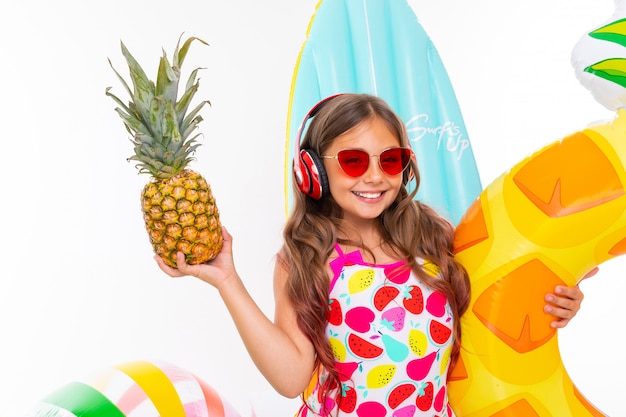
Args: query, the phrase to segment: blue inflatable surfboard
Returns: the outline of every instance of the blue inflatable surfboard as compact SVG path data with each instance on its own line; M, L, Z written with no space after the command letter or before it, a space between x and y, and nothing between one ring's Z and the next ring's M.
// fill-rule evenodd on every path
M292 83L288 115L285 166L285 190L287 210L291 207L293 174L291 169L296 132L303 118L312 107L323 98L338 93L352 92L373 94L386 100L406 123L413 149L416 153L421 176L421 183L417 198L432 206L456 225L471 204L482 190L473 154L460 109L446 71L437 51L406 0L320 0L310 23L306 39L297 61Z

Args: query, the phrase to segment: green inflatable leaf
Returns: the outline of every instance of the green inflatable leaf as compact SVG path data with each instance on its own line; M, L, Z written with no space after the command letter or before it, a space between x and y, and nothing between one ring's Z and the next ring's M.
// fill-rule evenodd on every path
M626 18L623 19L617 20L599 28L589 33L589 37L590 36L594 38L611 42L616 43L622 46L626 46Z
M584 71L590 73L626 88L626 58L612 58L610 59L604 60L586 67Z

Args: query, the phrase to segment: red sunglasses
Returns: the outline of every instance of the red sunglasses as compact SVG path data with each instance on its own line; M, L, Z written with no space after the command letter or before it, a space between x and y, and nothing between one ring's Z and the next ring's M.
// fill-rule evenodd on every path
M322 158L332 158L337 160L342 170L348 175L352 177L359 177L366 173L368 169L371 157L377 157L380 168L386 174L390 176L394 176L399 174L405 170L414 156L413 152L410 148L396 147L384 149L379 155L371 155L364 150L356 149L347 149L339 151L336 156L322 156Z

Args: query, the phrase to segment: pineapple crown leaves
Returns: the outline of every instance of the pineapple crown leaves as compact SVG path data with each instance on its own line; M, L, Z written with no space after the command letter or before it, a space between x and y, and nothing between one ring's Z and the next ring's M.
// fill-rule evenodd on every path
M192 71L186 83L185 90L179 100L178 93L181 68L190 46L196 40L206 45L205 41L195 37L190 37L180 46L180 37L175 49L171 65L164 50L159 62L156 84L149 79L140 65L121 41L121 49L128 66L133 89L114 67L109 58L108 62L132 100L126 104L110 91L111 87L106 88L106 95L111 97L119 106L115 110L122 119L126 129L131 135L135 153L128 160L135 160L140 173L147 173L158 178L168 178L183 170L193 159L191 156L199 146L197 139L200 134L190 137L192 133L203 119L199 114L204 105L211 102L206 100L201 102L186 115L191 102L199 88L198 68Z

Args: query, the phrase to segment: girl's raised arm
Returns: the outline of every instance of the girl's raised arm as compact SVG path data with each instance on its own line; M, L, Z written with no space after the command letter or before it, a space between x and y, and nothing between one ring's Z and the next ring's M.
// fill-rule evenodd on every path
M222 227L224 241L222 250L214 260L204 264L190 265L186 263L183 253L179 252L177 258L177 270L165 264L159 256L155 256L158 266L170 277L194 276L210 284L218 290L254 363L267 380L281 395L292 398L298 396L307 386L312 374L315 360L315 354L312 343L300 329L297 323L295 311L287 295L286 286L288 273L278 262L274 272L275 322L271 321L258 306L245 287L234 266L232 251L232 236Z

